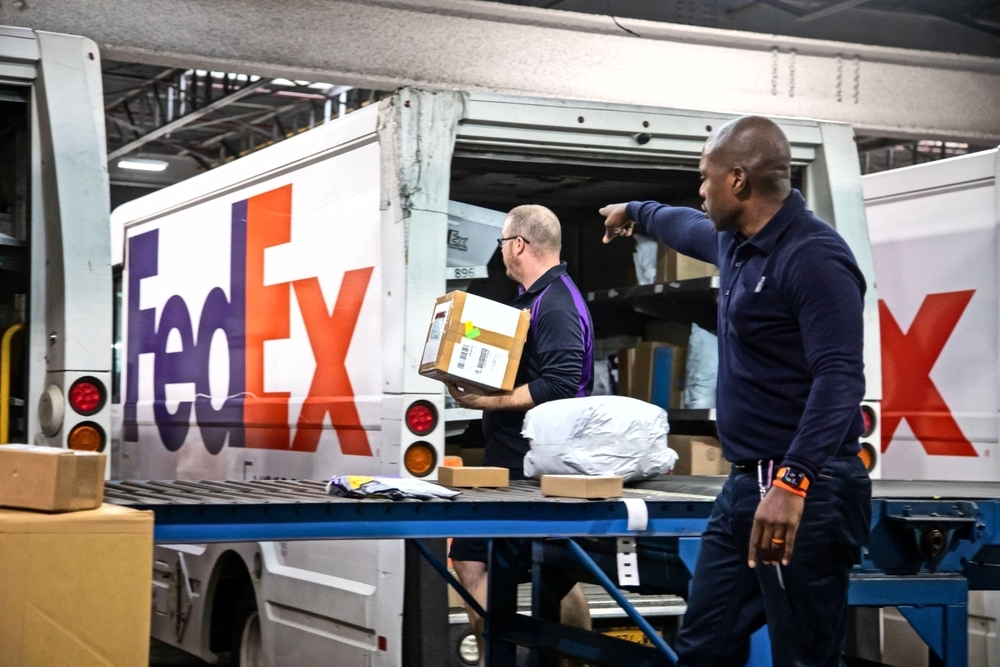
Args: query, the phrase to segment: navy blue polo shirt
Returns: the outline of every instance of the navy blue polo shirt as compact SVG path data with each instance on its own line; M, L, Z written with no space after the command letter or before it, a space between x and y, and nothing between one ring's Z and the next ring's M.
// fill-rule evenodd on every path
M847 244L837 232L807 209L802 194L793 189L776 215L750 239L737 232L718 232L702 211L647 202L630 202L626 212L638 227L683 254L720 266L720 286L718 316L719 366L717 408L717 428L726 459L737 463L773 458L805 472L813 480L829 457L858 454L864 427L860 407L865 391L863 356L865 281Z
M531 319L526 341L514 386L527 385L535 405L559 399L589 396L593 387L593 328L588 308L580 292L566 272L566 262L547 270L526 292L524 288L511 305L520 309L531 309ZM525 413L518 411L491 411L483 413L483 428L486 441L485 464L510 468L518 475L522 469L524 457L530 449L528 442L521 434Z

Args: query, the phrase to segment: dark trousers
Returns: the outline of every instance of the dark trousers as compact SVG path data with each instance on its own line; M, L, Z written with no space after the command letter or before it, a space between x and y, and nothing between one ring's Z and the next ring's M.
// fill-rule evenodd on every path
M846 633L848 574L868 536L871 513L871 482L861 460L855 456L831 459L809 489L790 564L782 567L784 590L779 583L776 567L759 564L754 570L748 567L749 541L754 515L760 501L756 469L745 471L734 468L716 501L701 544L687 609L676 644L681 667L743 667L749 655L749 636L767 622L775 667L839 667Z

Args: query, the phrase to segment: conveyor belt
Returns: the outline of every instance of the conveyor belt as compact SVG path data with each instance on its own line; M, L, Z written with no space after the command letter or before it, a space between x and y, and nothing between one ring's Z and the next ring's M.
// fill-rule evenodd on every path
M507 537L612 536L636 534L628 528L629 510L619 499L589 500L543 497L536 482L515 482L505 489L466 489L455 500L395 501L376 499L346 499L326 495L323 482L287 480L258 480L250 481L123 481L106 483L106 502L155 512L155 538L161 542L213 542L312 539L372 539L450 537ZM682 489L627 489L624 497L644 499L648 514L647 535L699 535L709 514L714 494L699 494L693 486L689 492Z

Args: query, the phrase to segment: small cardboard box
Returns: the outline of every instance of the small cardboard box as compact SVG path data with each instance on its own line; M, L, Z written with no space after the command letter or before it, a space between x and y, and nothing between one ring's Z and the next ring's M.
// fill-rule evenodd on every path
M0 602L0 667L100 666L105 667L144 667L149 664L151 602L150 567L153 560L153 513L103 504L99 509L58 514L0 509ZM156 595L168 595L167 590L159 590Z
M455 488L470 488L485 487L500 488L509 486L509 469L500 467L466 467L441 467L438 471L438 483L443 486Z
M718 267L708 263L683 255L661 243L659 249L657 269L657 283L665 283L719 275Z
M77 451L59 448L24 445L2 445L0 449L0 506L55 512L87 510L101 506L103 498L106 457L103 453Z
M719 441L715 438L707 436L668 435L668 446L677 452L679 458L673 470L675 475L729 475L732 465L724 459Z
M623 496L623 477L614 475L593 476L581 475L541 475L541 493L545 496L551 496L590 499L614 498Z
M529 326L530 313L461 291L456 291L439 298L434 309L419 370L420 374L433 379L462 382L490 391L512 391Z

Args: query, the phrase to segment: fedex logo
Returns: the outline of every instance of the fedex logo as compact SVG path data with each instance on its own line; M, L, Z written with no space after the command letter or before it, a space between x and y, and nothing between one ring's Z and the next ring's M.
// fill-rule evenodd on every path
M354 391L345 361L374 267L345 271L331 314L318 278L310 277L269 284L265 279L265 250L291 242L292 218L292 185L287 185L231 204L229 293L217 285L208 292L195 328L188 303L178 293L168 297L160 309L142 306L143 279L158 277L161 243L159 228L128 238L128 272L126 390L124 409L124 441L138 442L138 419L140 355L152 355L152 414L162 443L170 451L181 449L192 427L192 415L208 452L218 454L224 446L316 452L326 419L334 426L343 454L372 456L372 450L356 407ZM265 343L289 338L293 297L303 320L316 366L293 432L290 424L290 392L265 389ZM212 341L220 331L224 334L228 356L228 384L225 400L213 399L210 383ZM194 400L183 400L171 411L167 394L169 385L188 385L194 387Z

